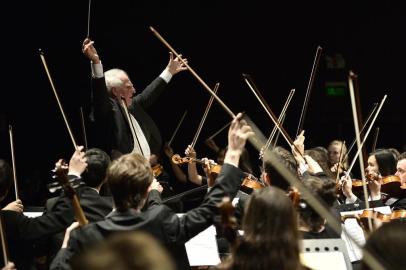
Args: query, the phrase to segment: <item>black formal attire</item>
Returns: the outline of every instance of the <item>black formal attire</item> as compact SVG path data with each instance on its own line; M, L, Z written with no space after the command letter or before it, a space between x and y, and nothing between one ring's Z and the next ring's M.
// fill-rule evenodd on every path
M93 110L95 127L97 134L98 143L100 148L104 150L114 158L118 157L122 154L130 153L134 147L134 141L128 121L124 110L117 100L110 97L106 88L105 77L92 79L93 99ZM162 139L158 128L155 123L145 110L157 99L165 88L167 84L161 77L157 77L139 94L135 96L128 110L134 117L140 126L148 142L152 154L158 154L162 145Z
M38 243L38 249L37 253L48 256L49 259L52 259L60 249L64 238L64 231L69 225L75 221L74 211L72 207L71 199L62 194L61 196L47 200L45 208L45 213L59 213L64 212L65 218L68 222L61 232L53 235L49 238ZM86 186L81 186L75 190L75 191L85 215L89 222L94 222L102 220L112 211L113 207L112 197L103 197L93 188Z
M190 269L185 250L184 243L212 224L214 215L218 212L218 205L222 200L224 196L228 196L232 198L236 195L244 175L240 169L228 164L224 164L215 184L205 198L203 202L198 208L194 209L179 217L171 209L164 205L152 205L146 210L142 212L138 212L132 209L125 212L113 212L104 220L96 223L90 224L81 229L74 230L71 234L67 249L61 249L52 264L50 269L70 269L69 264L69 260L73 255L90 246L96 244L115 232L141 230L147 232L156 237L167 249L173 257L178 269Z
M61 209L52 213L46 213L41 216L33 218L28 217L21 213L12 211L2 210L1 214L3 218L3 222L8 248L10 260L15 263L17 269L30 269L34 264L36 252L35 254L35 241L52 235L56 233L63 232L68 225L72 224L68 216L70 212L66 209Z

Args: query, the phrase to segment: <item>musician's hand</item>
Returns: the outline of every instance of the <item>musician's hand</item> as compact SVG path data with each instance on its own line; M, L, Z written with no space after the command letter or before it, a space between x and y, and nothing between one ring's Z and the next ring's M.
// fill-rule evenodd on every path
M228 134L228 148L224 159L224 163L228 163L237 167L239 162L240 157L245 145L248 137L255 135L251 128L246 122L243 118L243 113L239 113L233 120L230 126Z
M341 179L342 190L345 197L349 198L353 197L352 186L352 181L350 177L346 175L344 175Z
M304 129L297 137L295 141L294 140L293 144L302 156L304 155L304 140L305 142Z
M16 270L16 268L14 264L14 263L9 261L6 266L3 267L2 270Z
M70 237L71 232L75 229L79 227L79 222L74 222L66 229L64 238L63 243L61 248L67 248L69 239Z
M73 175L80 176L85 170L87 166L86 160L87 162L87 160L85 156L85 152L82 151L84 147L82 146L78 146L77 150L75 151L70 160L69 165L69 170L68 174Z
M153 190L157 190L158 192L162 193L163 189L163 188L159 182L154 178L152 183L151 184L149 188L149 191Z
M173 75L174 75L182 71L187 70L187 67L185 66L185 62L187 64L188 62L186 58L182 58L182 56L180 53L179 57L174 58L172 52L169 52L170 58L167 67L168 71Z
M163 148L165 155L169 158L171 158L174 154L174 152L172 148L167 144L165 144Z
M308 169L309 173L315 174L318 173L323 172L323 170L317 162L311 157L307 155L305 155L304 158L306 162L308 165Z
M95 64L99 64L100 63L100 59L96 49L95 49L94 45L94 41L92 41L88 38L86 38L83 43L82 46L82 53Z
M1 210L3 210L14 211L20 213L22 213L24 208L24 207L21 200L17 199L19 200L14 201L10 203Z
M381 188L381 184L379 180L370 180L368 181L368 185L370 192L370 193L372 200L379 200L381 197L381 191L380 193Z
M196 158L196 152L192 146L190 145L189 144L185 151L185 155L188 157L192 158Z

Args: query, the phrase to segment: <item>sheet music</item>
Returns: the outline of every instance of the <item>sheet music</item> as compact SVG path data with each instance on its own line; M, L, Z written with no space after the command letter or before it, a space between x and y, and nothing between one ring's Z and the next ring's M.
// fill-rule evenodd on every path
M348 234L354 238L354 240L362 246L365 244L365 238L364 233L362 229L355 218L348 218L342 226L346 230ZM346 236L344 232L341 234L341 238L345 241L349 255L350 261L353 262L362 259L362 250L351 240ZM390 214L391 210L389 206L385 206L383 207L378 207L373 209L383 214ZM353 211L341 212L341 216L349 215L354 214L361 214L364 210L356 210L358 211Z
M186 250L190 265L191 266L207 266L216 265L221 262L219 256L217 243L216 236L216 230L214 226L210 226L205 230L200 233L188 241L185 245Z
M344 256L342 252L308 252L300 254L301 263L313 270L323 270L327 269L332 270L347 270L347 268Z

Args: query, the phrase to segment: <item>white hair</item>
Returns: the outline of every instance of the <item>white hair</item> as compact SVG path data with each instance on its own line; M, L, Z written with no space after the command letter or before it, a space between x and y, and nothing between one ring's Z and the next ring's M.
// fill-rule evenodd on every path
M123 84L122 80L118 77L123 74L127 75L127 73L123 70L115 68L109 70L104 73L106 85L107 89L109 94L112 94L110 90L114 87L121 87Z

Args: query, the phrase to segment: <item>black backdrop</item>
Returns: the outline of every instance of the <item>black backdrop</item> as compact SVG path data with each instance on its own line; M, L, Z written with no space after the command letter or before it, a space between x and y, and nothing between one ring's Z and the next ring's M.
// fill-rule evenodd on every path
M322 4L287 1L282 2L250 1L100 1L92 0L90 32L106 69L116 67L126 69L139 92L164 68L168 60L168 51L153 35L148 28L151 24L179 51L189 59L191 65L210 86L220 81L219 94L234 112L245 111L267 136L272 125L242 79L241 73L251 74L271 107L279 114L290 89L297 88L284 125L291 135L295 133L315 52L318 45L324 48L305 123L306 146L326 145L331 139L340 138L351 141L354 136L349 95L333 97L326 95L326 81L344 81L348 70L352 69L359 75L362 112L365 116L374 102L378 102L386 92L388 99L377 122L381 130L378 147L394 147L401 150L406 133L406 122L404 118L404 66L406 62L404 30L405 19L399 4L336 1ZM43 48L54 81L77 141L82 142L79 113L80 106L89 114L90 67L88 62L81 53L81 44L87 32L87 1L7 1L2 4L2 94L0 110L0 157L10 161L7 126L12 123L14 130L17 161L17 173L25 204L41 204L46 195L44 185L50 181L49 172L58 157L70 158L73 148L39 57L38 49ZM169 138L185 109L190 112L173 143L176 152L183 153L185 147L192 139L209 97L203 88L187 71L175 77L166 91L150 112L165 138ZM212 108L200 138L206 138L230 119L216 103ZM326 56L341 54L345 60L345 69L333 71L326 66ZM196 147L200 157L210 153L199 141ZM215 140L222 146L225 142L224 133ZM254 164L258 154L250 148Z

